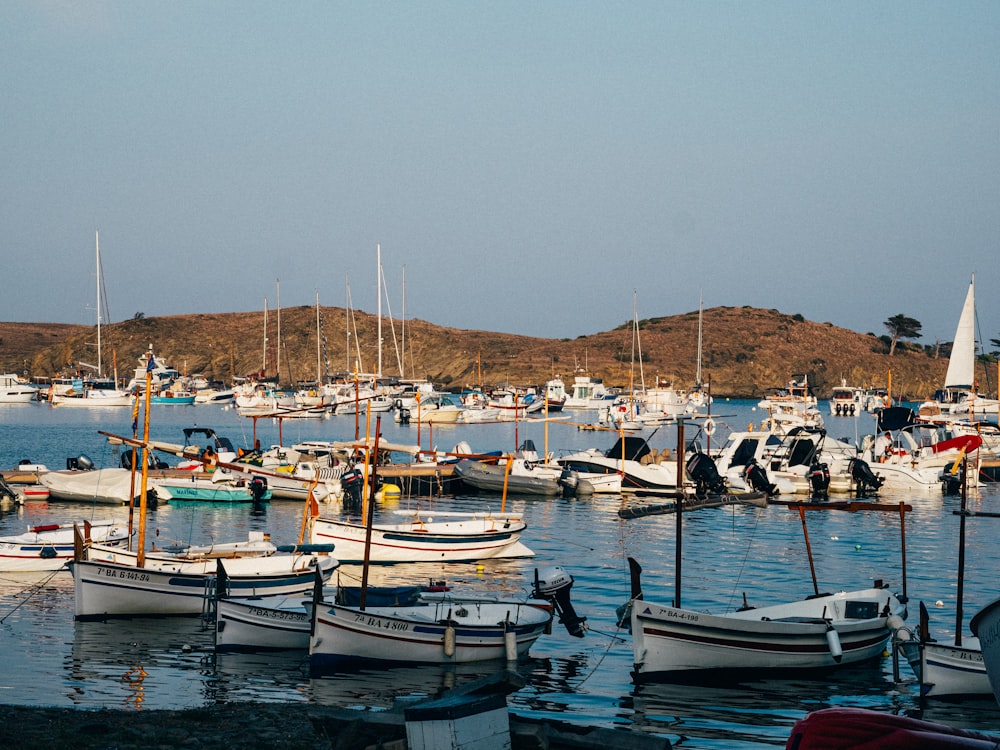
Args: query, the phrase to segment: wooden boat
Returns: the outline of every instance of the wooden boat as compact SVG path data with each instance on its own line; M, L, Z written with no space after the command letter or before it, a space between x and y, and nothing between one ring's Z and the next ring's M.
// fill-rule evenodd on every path
M979 640L984 664L992 691L999 705L1000 703L1000 598L983 607L970 621L970 628L972 632Z
M221 595L216 602L215 651L244 651L307 650L309 646L313 593L284 596L256 597L248 599L236 599ZM416 603L427 587L416 585L386 587L370 587L367 592L368 602L374 606L409 606ZM357 587L351 589L337 588L327 594L338 603L354 606L358 604Z
M138 497L139 490L132 472L127 469L111 467L101 469L85 470L50 471L39 475L38 482L48 489L53 499L65 501L119 505L127 505L132 497Z
M906 615L905 579L902 596L896 596L877 580L871 588L833 593L819 593L806 527L805 511L829 506L800 504L795 507L800 514L813 578L814 595L802 600L761 607L744 606L733 612L714 614L683 608L681 601L681 560L678 554L674 600L666 606L645 599L640 579L641 566L630 557L631 599L619 611L619 621L632 630L635 681L714 681L733 674L816 673L877 658L883 651L890 637L890 624L898 629ZM837 507L849 510L898 510L902 527L906 507L857 502ZM677 509L676 543L680 551L683 509L683 503Z
M49 524L29 527L25 533L0 537L0 572L24 572L58 570L74 557L74 524ZM117 546L127 542L129 535L127 523L115 521L99 521L95 522L84 522L84 543L98 542L106 545Z
M427 517L415 512L409 521L393 524L378 523L371 527L370 560L377 563L418 562L452 562L499 558L531 557L535 554L518 540L526 525L517 515L467 514L434 514ZM330 518L318 517L314 523L311 539L313 543L333 543L340 562L363 562L367 531L364 524ZM451 520L433 520L434 517L445 517Z
M922 601L919 605L920 616L915 640L909 630L898 630L895 639L899 648L906 657L920 684L920 693L923 698L932 697L990 694L991 688L987 674L979 638L962 634L964 619L963 597L965 578L965 530L967 514L967 483L963 483L959 515L957 591L955 634L953 642L939 642L931 637L927 609ZM961 470L963 477L967 474L964 465Z
M476 601L450 597L411 606L387 607L350 607L319 600L313 604L312 635L310 641L310 670L313 675L348 666L406 663L452 664L502 659L515 660L525 657L534 641L547 630L552 620L552 611L549 602L542 600Z
M77 620L141 616L198 615L206 609L213 591L219 583L218 560L228 559L227 592L233 598L289 594L308 590L316 579L327 580L338 563L320 550L291 548L286 551L275 548L265 534L253 531L247 541L198 548L189 547L173 552L147 552L145 542L148 484L150 381L154 360L150 354L146 380L144 431L142 440L118 437L124 444L142 448L138 536L135 550L121 550L111 547L78 543L73 559L69 564L74 580L74 612Z

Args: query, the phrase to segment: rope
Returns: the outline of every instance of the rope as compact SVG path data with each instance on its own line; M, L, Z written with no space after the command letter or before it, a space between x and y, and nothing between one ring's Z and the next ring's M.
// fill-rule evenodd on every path
M64 570L64 567L60 567L53 572L41 581L33 584L19 593L20 594L27 592L27 596L12 609L0 619L0 624L2 624L22 606L27 603L30 599L42 590L56 575Z

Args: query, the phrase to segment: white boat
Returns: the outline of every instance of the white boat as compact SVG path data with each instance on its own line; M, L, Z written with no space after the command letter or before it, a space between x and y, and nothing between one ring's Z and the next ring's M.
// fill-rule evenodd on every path
M147 558L142 564L121 554L113 555L114 561L100 559L108 555L107 550L92 545L85 557L69 562L74 581L75 617L79 620L142 616L199 615L207 610L219 581L219 557L164 556ZM234 598L301 593L310 590L318 574L328 580L338 561L328 556L304 552L229 558L224 561L229 596Z
M611 391L605 387L601 378L592 377L584 375L575 375L571 389L564 403L564 408L589 409L598 409L616 398L617 394Z
M29 527L23 534L0 537L0 572L21 572L59 570L74 556L74 524L48 524ZM95 542L107 545L120 545L128 541L129 535L127 522L109 521L81 522L84 529L84 544Z
M38 482L48 489L53 499L66 501L120 505L127 504L140 493L137 477L128 469L112 467L88 470L65 470L45 472L39 475Z
M970 621L970 628L973 634L979 639L983 660L989 683L996 700L1000 705L1000 598L983 607Z
M675 461L659 463L643 460L648 456L652 457L650 446L644 438L635 436L623 436L607 452L594 449L572 453L559 458L556 462L565 469L595 474L617 474L621 476L621 487L624 492L643 490L675 491L677 487L677 470Z
M484 601L449 597L413 606L391 607L350 607L324 601L314 603L310 656L310 673L319 674L343 667L399 663L455 664L502 659L515 660L526 657L531 645L551 626L552 614L549 602L528 600Z
M15 374L0 374L0 403L26 403L37 400L39 392L35 385L25 382Z
M814 595L802 600L759 607L747 605L746 595L740 608L717 614L682 607L679 580L671 606L650 601L643 593L640 565L630 557L631 599L619 612L621 624L628 623L632 632L635 681L712 681L734 674L745 680L773 674L817 675L831 669L877 659L887 647L891 632L902 626L906 613L905 603L877 580L871 588L820 594L806 531L805 512L812 504L799 505L813 579ZM839 507L846 510L877 510L899 512L901 520L908 506L870 503L843 503ZM679 519L676 543L679 556L681 545L681 524Z
M500 558L532 557L534 553L518 540L527 525L516 515L429 513L425 515L416 514L407 522L391 524L377 523L371 528L370 559L375 563L418 562L453 562ZM311 541L318 544L334 544L338 559L342 562L363 562L367 534L365 525L321 516L313 522ZM435 517L446 517L452 520L434 520Z
M418 400L415 407L409 410L409 418L423 423L444 424L452 424L460 421L465 409L453 403L448 397L440 395L433 395ZM397 412L397 420L401 414Z
M834 416L840 416L844 417L860 415L865 409L865 390L859 387L848 386L845 379L841 379L841 384L832 388L829 402L830 414Z
M53 393L50 397L50 402L53 406L64 407L129 407L133 405L135 398L133 394L121 389L89 387L81 378L70 392L59 394Z
M566 390L564 381L558 376L546 382L545 387L546 408L550 413L562 411L566 404L569 395Z

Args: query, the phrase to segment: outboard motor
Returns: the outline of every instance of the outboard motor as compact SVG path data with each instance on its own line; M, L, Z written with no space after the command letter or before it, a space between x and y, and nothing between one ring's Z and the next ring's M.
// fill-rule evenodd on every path
M824 462L814 461L809 469L808 476L810 487L814 496L826 498L828 494L830 483L830 474L828 465Z
M398 413L398 422L402 424L409 424L411 419L411 414L410 409L400 404L397 411Z
M263 515L265 511L264 506L265 501L263 498L267 491L267 479L261 476L253 476L248 485L248 489L252 499L252 515Z
M687 461L686 468L687 473L696 484L696 492L699 496L724 494L727 488L724 480L719 473L714 461L708 454L696 452L691 454Z
M534 587L532 593L532 598L547 600L551 603L560 621L566 628L570 635L581 638L585 635L586 627L586 617L581 617L576 614L570 599L570 590L575 580L560 566L551 566L540 571L536 568Z
M88 471L94 469L94 465L92 460L84 454L74 458L70 457L66 459L66 468L70 470L81 470Z
M952 473L946 469L942 474L942 490L944 495L951 496L956 496L961 494L961 475L958 473Z
M867 462L857 457L850 459L848 469L856 485L857 491L859 495L863 494L876 493L881 487L884 482L884 478L874 473Z
M363 476L361 471L356 468L352 468L344 473L341 477L341 483L344 495L344 504L349 507L360 508L362 504L363 496Z
M751 459L745 466L743 470L743 476L748 485L755 491L760 492L764 492L767 496L772 497L780 493L776 484L770 482L764 469L757 463L755 459Z

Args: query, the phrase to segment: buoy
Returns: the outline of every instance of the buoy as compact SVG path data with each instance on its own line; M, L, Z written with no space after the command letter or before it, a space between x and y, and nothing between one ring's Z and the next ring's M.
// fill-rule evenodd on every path
M842 656L842 649L838 632L829 622L827 625L826 637L829 650L835 662L840 663Z
M505 624L504 641L505 653L507 661L517 661L518 659L516 634L511 624L509 622Z
M452 657L455 653L456 641L455 643L456 636L455 629L452 624L448 624L445 629L444 634L444 652L447 657Z
M935 607L936 607L940 608L944 606L944 604L942 600L937 600L935 603Z
M483 564L477 564L476 566L476 570L477 574L481 574L484 572L485 568Z
M862 545L858 544L855 545L855 550L860 550L862 549Z

